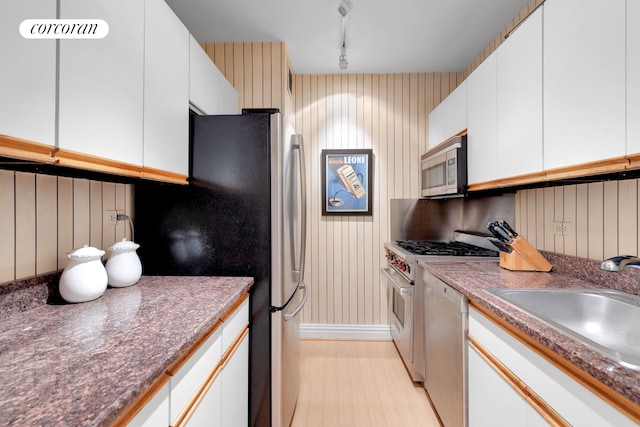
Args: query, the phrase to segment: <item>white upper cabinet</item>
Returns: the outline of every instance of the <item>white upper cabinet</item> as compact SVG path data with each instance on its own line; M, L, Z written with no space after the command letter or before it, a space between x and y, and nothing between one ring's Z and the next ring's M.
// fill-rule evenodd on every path
M465 80L448 95L429 115L428 146L430 148L457 134L467 128L467 82Z
M640 24L640 3L636 0L627 0L627 53L627 114L626 118L627 122L627 154L633 154L640 153Z
M90 18L103 19L109 26L109 34L103 39L80 39L60 40L59 71L59 148L65 149L136 165L142 165L143 117L144 2L124 0L60 0L60 17L65 19L76 18Z
M468 183L472 184L495 180L498 176L497 135L497 70L496 51L481 63L467 78L467 112L468 130L467 139L468 161Z
M26 39L19 34L20 23L25 19L44 18L52 19L56 17L56 0L31 0L29 1L4 1L0 3L0 16L2 20L0 27L0 52L2 52L2 62L0 84L0 134L53 146L55 142L56 72L56 40Z
M542 87L542 7L537 10L511 34L497 50L497 170L498 178L509 177L543 171Z
M190 62L189 95L189 101L200 113L208 115L223 114L236 114L238 111L238 94L217 67L198 43L193 36L190 36L190 51L189 58Z
M144 135L143 166L184 175L188 175L189 157L189 31L163 0L146 0L144 26L145 31L144 56Z
M596 0L555 0L544 4L544 114L544 169L550 169L625 155L625 0L600 1Z

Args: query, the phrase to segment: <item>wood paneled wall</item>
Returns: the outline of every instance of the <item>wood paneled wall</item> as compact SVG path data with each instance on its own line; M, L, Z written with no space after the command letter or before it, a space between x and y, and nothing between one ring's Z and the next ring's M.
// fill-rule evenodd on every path
M640 186L638 179L622 180L525 190L516 193L516 223L519 230L536 248L557 253L600 261L616 255L639 255L640 229L640 211L638 206ZM565 233L555 231L555 227L557 223L564 224Z
M289 90L289 72L292 72L289 58L284 42L257 42L255 43L202 43L201 46L227 79L234 87L238 93L240 108L278 108L286 116L293 113L292 94Z
M67 253L85 244L105 250L123 237L132 238L127 221L119 221L116 226L103 225L104 210L119 210L132 217L133 205L133 187L129 185L29 173L0 170L0 229L3 235L0 241L0 284L63 269L67 263Z
M389 240L389 198L419 198L419 157L427 148L428 113L459 83L460 73L418 73L414 74L368 75L297 75L295 79L295 129L302 134L307 146L307 168L310 178L309 188L310 194L308 265L305 279L310 284L311 295L304 310L303 322L321 324L385 324L387 320L386 282L380 274L380 268L385 265L383 243ZM374 154L372 195L373 199L373 216L322 216L320 157L322 149L347 149L372 148Z
M387 320L386 284L379 273L384 263L382 244L388 240L388 200L392 198L418 198L419 155L427 148L427 114L463 80L463 72L381 75L294 75L292 95L287 90L289 60L284 43L203 43L204 49L239 93L242 107L278 107L291 119L296 131L302 134L306 145L307 167L309 177L308 191L310 195L309 232L305 278L311 293L303 314L303 323L328 324L385 324ZM373 215L369 217L323 217L321 213L320 150L331 148L370 148L374 149Z

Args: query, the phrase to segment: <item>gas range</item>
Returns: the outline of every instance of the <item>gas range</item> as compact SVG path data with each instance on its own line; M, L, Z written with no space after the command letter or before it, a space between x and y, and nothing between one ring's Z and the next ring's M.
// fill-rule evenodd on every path
M415 278L418 260L423 260L429 257L468 257L496 259L499 255L499 253L492 244L483 237L459 232L455 232L453 241L449 242L430 240L400 240L393 242L384 243L386 260L388 265L397 271L407 280L413 282Z

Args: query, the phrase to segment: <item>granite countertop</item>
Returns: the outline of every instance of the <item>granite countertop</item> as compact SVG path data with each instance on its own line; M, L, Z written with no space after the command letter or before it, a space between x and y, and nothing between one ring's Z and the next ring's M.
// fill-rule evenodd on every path
M43 305L0 320L0 411L3 423L10 425L109 425L143 393L183 353L251 287L254 279L226 277L163 277L143 276L136 285L124 288L109 288L98 300L77 304Z
M471 304L480 306L507 322L537 341L557 355L566 360L637 405L640 405L640 372L626 367L584 345L485 291L484 288L604 288L597 283L569 274L556 272L556 266L550 273L536 272L512 271L501 268L497 260L434 259L419 264L467 296Z

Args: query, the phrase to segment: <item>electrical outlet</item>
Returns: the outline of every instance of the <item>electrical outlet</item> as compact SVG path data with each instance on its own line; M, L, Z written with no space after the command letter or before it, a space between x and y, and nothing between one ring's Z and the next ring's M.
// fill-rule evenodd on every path
M115 210L105 210L104 213L103 222L103 226L116 226L117 222L117 216L118 212Z
M554 231L554 235L563 235L563 223L559 222L555 222L553 223Z
M575 230L574 225L573 223L563 222L562 225L562 235L569 236L573 235L575 234Z

